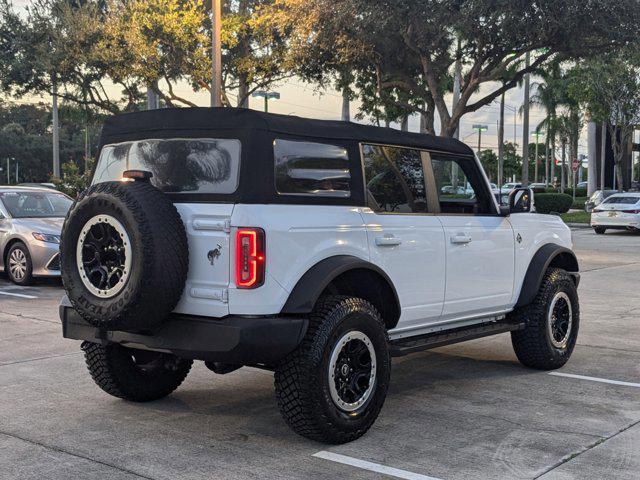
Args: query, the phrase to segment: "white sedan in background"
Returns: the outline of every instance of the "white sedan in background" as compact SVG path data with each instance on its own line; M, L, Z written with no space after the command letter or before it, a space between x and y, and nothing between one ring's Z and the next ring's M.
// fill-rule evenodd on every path
M597 234L604 234L607 229L623 229L636 231L640 232L640 193L618 193L610 196L597 206L593 210L591 217L591 225Z

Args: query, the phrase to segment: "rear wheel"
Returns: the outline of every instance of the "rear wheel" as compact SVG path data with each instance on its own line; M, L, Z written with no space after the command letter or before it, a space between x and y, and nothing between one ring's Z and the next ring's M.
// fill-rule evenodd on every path
M569 360L577 340L579 325L579 306L576 286L573 280L563 269L551 268L546 272L536 297L530 305L520 308L512 314L517 320L525 323L525 328L511 333L512 343L517 357L523 365L533 368L547 370L560 368Z
M33 269L31 257L28 249L25 244L18 242L11 246L6 258L6 271L10 280L19 285L28 285L34 282L32 272Z
M606 228L602 227L594 227L594 230L596 234L604 234L606 232Z
M308 331L300 346L276 368L275 377L276 394L279 408L284 419L295 432L310 439L327 443L338 444L354 440L366 433L378 416L385 399L389 381L390 367L386 328L377 310L369 303L359 298L339 296L330 296L320 299L314 311L310 316Z
M93 379L100 388L110 395L130 401L143 402L160 399L172 393L185 379L192 365L192 361L180 358L170 354L129 348L116 344L102 345L88 342L84 342L81 347L84 351L86 364Z

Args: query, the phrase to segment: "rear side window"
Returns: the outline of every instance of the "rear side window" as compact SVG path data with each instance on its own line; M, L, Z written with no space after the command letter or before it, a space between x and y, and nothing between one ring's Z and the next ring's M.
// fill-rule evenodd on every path
M280 194L347 198L351 197L351 176L349 168L349 159L347 151L344 147L334 145L290 140L276 139L274 143L275 175L276 191Z
M427 213L427 204L425 188L425 180L421 152L413 149L389 146L362 145L364 166L367 190L367 201L371 208L380 212L409 213Z
M92 183L121 180L123 171L136 169L150 171L153 175L151 183L162 191L176 193L186 192L190 193L233 194L238 186L241 146L240 141L235 139L151 139L108 145L103 147L95 172Z
M629 204L633 205L639 202L640 200L640 196L636 196L620 197L614 196L606 199L603 203L606 204Z

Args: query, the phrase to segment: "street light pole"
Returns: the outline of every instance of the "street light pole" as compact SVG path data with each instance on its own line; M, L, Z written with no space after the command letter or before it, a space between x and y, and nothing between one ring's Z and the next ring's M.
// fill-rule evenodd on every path
M53 175L57 178L61 178L59 146L59 123L58 106L57 83L55 76L52 87L52 125L53 133L52 131L53 153Z
M255 98L260 97L264 98L264 111L268 113L268 100L271 99L280 99L280 93L278 92L270 92L263 90L259 90L254 92L251 96Z
M212 22L212 73L211 96L211 107L222 107L222 70L221 47L221 0L212 0L212 14L211 18Z
M536 130L536 131L532 132L532 133L535 137L536 141L535 150L535 163L534 178L534 182L535 184L538 180L539 164L539 142L540 132Z
M482 131L486 131L488 130L488 126L483 124L473 124L472 129L477 131L478 133L478 158L480 158L481 152L481 139Z

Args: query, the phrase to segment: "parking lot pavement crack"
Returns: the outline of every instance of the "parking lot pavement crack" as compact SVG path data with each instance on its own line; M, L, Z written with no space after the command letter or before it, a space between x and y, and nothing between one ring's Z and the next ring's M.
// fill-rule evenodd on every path
M60 320L52 320L44 319L36 317L19 314L12 313L10 312L0 311L0 314L5 315L32 320L51 324L60 324Z
M136 477L151 480L156 480L156 479L136 472L132 470L99 460L90 457L82 454L72 452L59 447L48 445L38 441L22 437L17 435L2 431L0 431L0 435L1 435L18 440L52 451L78 458L94 463L105 466Z
M546 432L593 437L599 440L605 437L596 434L569 430L554 429L525 425L516 421L501 417L477 413L473 413L474 416L490 419L507 423L516 426L522 430L534 432ZM453 409L446 409L458 413L469 413L469 412Z
M579 342L575 345L582 347L592 348L599 349L610 350L623 352L634 353L640 353L640 350L626 349L607 346L599 345L594 345L579 343Z
M583 274L602 270L609 269L619 268L631 266L638 265L640 264L640 262L629 262L631 263L626 263L617 265L598 267L584 269L579 272Z
M545 468L532 479L536 480L556 469L564 464L569 462L600 445L622 433L640 424L640 419L630 424L607 436L601 438L579 449L564 456L557 462Z
M84 352L72 352L74 353L60 354L26 359L9 362L0 362L0 367L26 363L37 361L45 360L55 358L73 356L80 355Z

